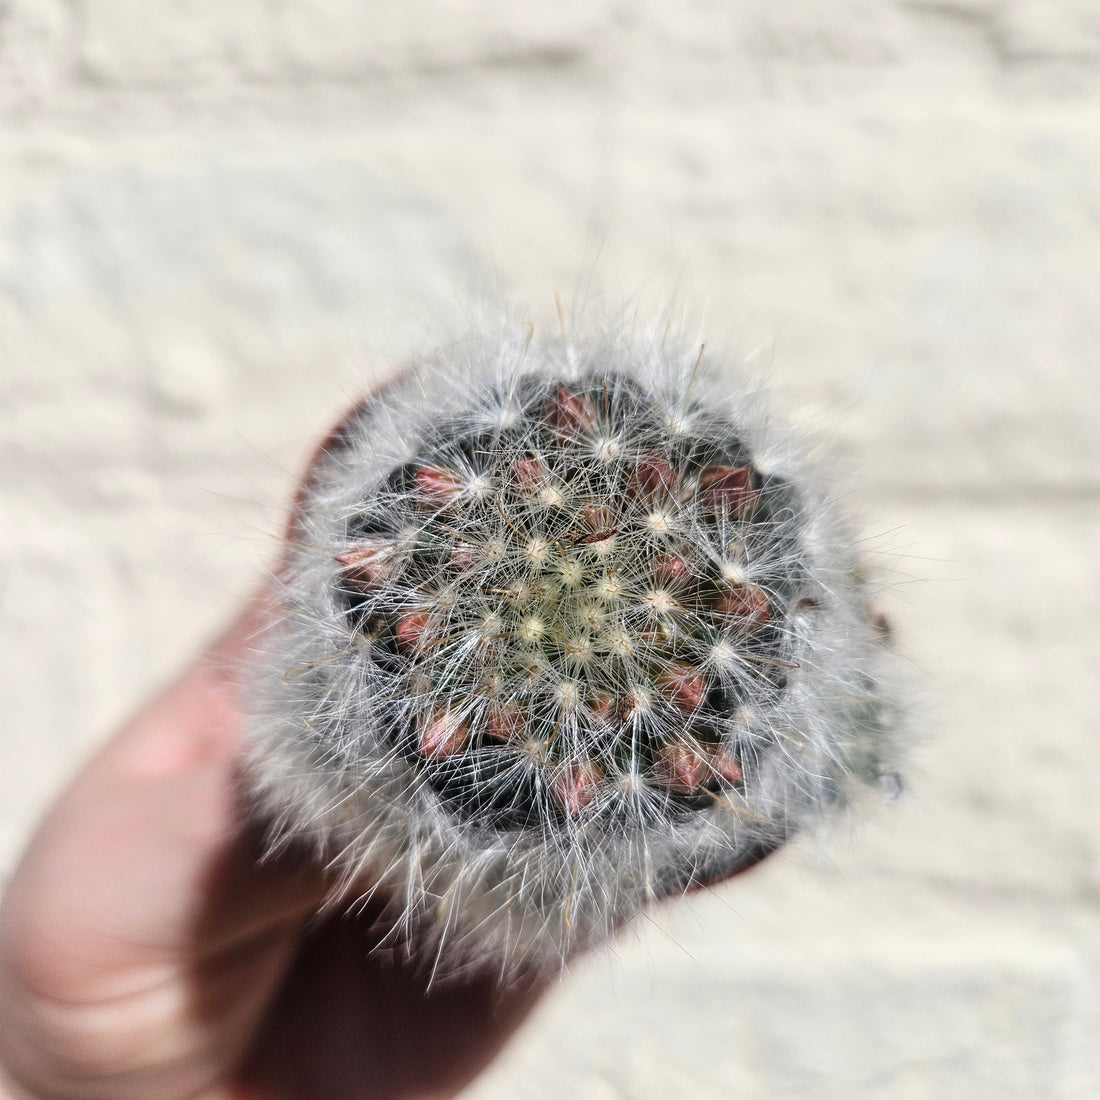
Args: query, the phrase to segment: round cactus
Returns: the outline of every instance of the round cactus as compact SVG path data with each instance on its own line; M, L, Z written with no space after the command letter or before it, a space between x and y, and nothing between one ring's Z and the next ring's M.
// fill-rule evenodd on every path
M307 838L342 874L341 894L385 893L407 943L430 948L440 966L555 967L608 935L650 902L744 870L845 798L854 781L872 782L892 773L898 712L882 630L876 625L852 542L789 434L768 417L758 394L693 348L660 340L542 338L510 327L492 337L472 337L403 372L346 419L315 461L300 497L280 578L283 615L263 641L254 676L247 779L256 807L278 838Z

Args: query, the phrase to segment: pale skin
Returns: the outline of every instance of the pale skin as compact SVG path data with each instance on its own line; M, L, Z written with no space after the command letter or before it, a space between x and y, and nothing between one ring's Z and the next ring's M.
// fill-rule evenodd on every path
M319 913L329 885L314 863L302 855L261 862L261 838L241 812L236 773L241 750L242 714L232 671L264 612L257 598L226 633L98 753L62 794L33 837L0 903L0 1070L12 1097L65 1100L361 1100L452 1096L487 1064L537 1000L542 983L527 979L503 988L490 976L429 988L426 975L393 952L370 952L387 931L376 908L355 916Z

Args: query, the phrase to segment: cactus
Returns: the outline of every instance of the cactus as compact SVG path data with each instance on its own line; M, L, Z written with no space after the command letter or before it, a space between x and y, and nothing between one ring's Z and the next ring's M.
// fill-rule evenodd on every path
M509 322L493 336L471 336L402 373L346 419L314 465L298 505L279 581L284 614L262 641L252 674L247 787L274 840L305 839L340 873L339 897L385 894L402 941L445 972L474 967L554 969L605 938L651 902L742 871L847 798L853 787L893 775L900 708L886 644L875 620L851 538L788 431L769 418L760 395L696 348L662 337L542 337Z

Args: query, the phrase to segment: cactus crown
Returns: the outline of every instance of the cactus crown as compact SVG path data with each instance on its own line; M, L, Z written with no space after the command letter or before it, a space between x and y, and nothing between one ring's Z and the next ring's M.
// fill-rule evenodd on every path
M401 899L405 926L424 925L451 960L510 959L546 965L598 940L652 899L745 867L843 796L850 777L874 779L888 766L896 711L851 544L789 444L746 389L705 368L691 348L521 340L512 334L502 342L473 340L435 365L409 371L349 418L311 477L284 576L288 617L274 632L256 681L251 778L259 803L286 835L308 835L355 880L380 883Z
M391 687L380 704L391 743L456 819L495 829L559 830L592 817L679 816L710 805L753 767L754 746L736 717L742 706L762 704L784 689L791 661L788 610L813 604L796 551L797 513L786 481L756 473L740 440L696 404L670 409L621 376L604 372L571 380L525 378L509 394L490 388L481 408L449 416L432 445L398 467L349 515L338 583L349 632Z

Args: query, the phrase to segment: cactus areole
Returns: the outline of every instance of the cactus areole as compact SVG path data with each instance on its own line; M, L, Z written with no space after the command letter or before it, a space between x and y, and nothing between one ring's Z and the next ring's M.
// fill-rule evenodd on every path
M284 616L264 637L251 676L249 790L275 837L304 837L341 870L347 892L385 890L409 943L427 944L446 969L477 965L554 967L607 936L651 901L741 871L846 798L851 787L892 774L898 719L888 649L875 626L853 542L795 442L767 414L759 393L694 347L620 337L573 341L508 330L472 338L405 372L346 419L315 464L300 500L280 581Z

